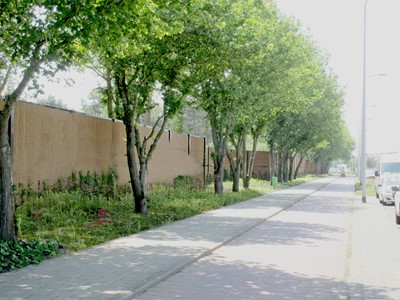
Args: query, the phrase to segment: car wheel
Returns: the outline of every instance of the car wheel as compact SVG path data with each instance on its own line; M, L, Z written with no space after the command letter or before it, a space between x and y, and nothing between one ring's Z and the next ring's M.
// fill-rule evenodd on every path
M395 213L396 224L400 225L400 216L396 214Z

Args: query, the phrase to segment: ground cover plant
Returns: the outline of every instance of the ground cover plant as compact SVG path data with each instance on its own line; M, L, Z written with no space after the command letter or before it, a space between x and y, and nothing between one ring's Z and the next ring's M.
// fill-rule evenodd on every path
M16 214L18 237L22 242L25 247L19 247L21 254L14 256L16 262L12 263L12 267L4 267L0 272L8 271L32 263L39 263L41 259L58 255L60 250L73 252L81 250L121 237L190 217L206 211L237 203L265 194L271 193L274 189L268 181L252 180L252 189L241 189L238 193L230 192L232 182L224 182L226 192L222 195L215 194L212 187L201 188L193 185L194 180L187 180L177 179L174 186L158 184L149 187L149 215L145 215L134 213L134 203L132 195L128 188L117 186L115 173L111 172L103 175L75 173L65 180L60 179L53 187L43 184L40 191L33 191L29 186L24 188L20 186L20 190L16 194L19 203ZM27 246L29 243L51 245L50 252L34 255L34 259L28 262L23 258L33 248ZM306 177L290 183L279 184L277 188L283 188L293 185L300 184L313 179L313 177ZM0 245L0 253L4 247L4 243ZM3 265L10 264L8 259Z
M36 264L40 263L44 259L49 258L61 255L62 251L62 246L58 242L47 240L43 240L33 239L35 240L27 241L22 240L14 241L0 241L0 273L6 272L26 266L29 264Z

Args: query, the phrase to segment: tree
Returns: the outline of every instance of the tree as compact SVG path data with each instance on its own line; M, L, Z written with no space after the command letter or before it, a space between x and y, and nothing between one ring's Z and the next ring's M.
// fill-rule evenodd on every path
M102 24L113 8L121 1L117 0L110 1L106 0L93 1L85 0L57 1L47 0L0 0L0 53L3 62L8 61L10 67L17 65L22 71L22 77L12 90L5 95L4 104L0 114L0 198L0 239L7 240L16 240L14 217L14 205L12 199L12 157L8 125L14 105L30 82L40 72L50 74L66 66L74 55L77 41L84 43L96 32L96 28L100 28L105 24ZM0 86L6 83L5 76Z
M296 177L299 169L300 164L306 155L316 150L320 159L321 150L331 145L331 140L338 128L342 127L342 119L343 93L336 81L336 77L331 74L325 67L323 59L319 58L311 64L305 65L303 69L295 70L297 75L296 86L292 87L298 91L295 94L301 105L294 106L290 109L281 110L276 116L272 125L269 135L271 146L278 151L281 160L278 165L278 179L285 181L290 180ZM296 167L292 164L296 155L300 155L300 162ZM316 54L312 57L318 57Z
M329 167L333 161L342 160L340 161L348 162L351 160L352 152L355 147L355 142L348 130L344 122L341 118L337 123L337 124L330 132L329 136L327 136L325 141L317 146L312 153L312 158L316 166L319 173L328 173Z
M211 131L209 123L205 112L199 108L193 105L186 105L171 121L167 126L170 129L175 132L182 133L189 133L196 136L204 136L209 141L211 141Z
M214 189L217 194L223 194L224 159L226 154L228 140L235 125L235 120L240 114L240 110L245 109L245 103L247 99L243 97L244 93L239 91L243 88L240 71L245 62L257 56L271 46L265 39L266 35L273 34L274 24L276 25L275 10L273 3L247 0L225 3L221 1L220 6L214 7L213 13L216 20L212 22L214 28L204 33L204 37L213 45L219 45L212 50L204 64L197 64L192 72L198 81L195 95L197 106L202 108L206 113L211 126L213 144L214 148L213 156L214 166Z
M122 120L125 126L127 139L126 143L129 173L135 200L135 212L147 214L146 186L147 166L170 119L179 112L192 85L190 66L199 62L199 58L204 59L210 50L210 44L202 38L203 30L213 30L210 20L213 16L213 4L202 1L180 2L166 3L158 0L156 7L150 5L141 10L147 10L140 21L132 17L137 13L134 9L125 10L115 16L123 26L110 29L110 25L104 33L104 39L94 40L91 49L104 70L111 70L112 83L114 87L116 103L115 108L116 117ZM139 130L139 120L157 107L151 100L151 95L157 89L161 95L162 105L162 112L157 118L149 133L143 136ZM112 36L105 36L111 32Z
M298 24L290 19L278 15L274 18L270 18L267 28L263 31L264 36L260 41L260 45L268 45L257 55L246 61L237 71L240 78L240 89L237 89L236 94L242 93L241 97L245 98L245 110L234 120L235 126L229 138L237 153L235 160L230 159L231 169L235 169L233 189L238 190L237 170L242 166L243 187L249 188L258 142L261 136L266 134L268 129L271 130L271 124L278 113L298 110L305 98L300 92L301 71L313 63L316 50L308 38L301 33ZM251 155L247 155L246 139L247 135L252 138ZM274 28L273 32L269 32L268 28Z
M103 103L105 103L101 100L104 99L104 94L103 90L99 89L92 90L88 97L88 100L85 100L81 99L81 108L83 113L94 116L99 117L103 117L107 116L103 108ZM110 117L110 113L107 113L108 117Z
M43 105L52 107L57 108L64 109L68 109L67 105L62 102L62 100L58 99L51 95L46 98L44 98L38 99L37 103Z

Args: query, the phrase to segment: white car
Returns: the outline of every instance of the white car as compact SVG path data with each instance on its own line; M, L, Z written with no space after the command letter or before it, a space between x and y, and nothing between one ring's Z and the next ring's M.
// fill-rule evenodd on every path
M400 183L400 174L384 174L381 178L381 180L378 186L378 196L380 203L384 205L389 204L393 204L394 202L395 191L391 188L394 187L399 187Z
M395 216L396 224L400 225L400 190L400 186L395 186L397 187L393 187L392 189L395 193L394 201L395 211Z

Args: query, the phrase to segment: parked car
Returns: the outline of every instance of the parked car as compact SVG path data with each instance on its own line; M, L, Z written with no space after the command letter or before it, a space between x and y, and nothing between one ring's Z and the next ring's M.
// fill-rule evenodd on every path
M392 188L395 194L394 198L395 214L395 218L396 224L400 225L400 194L399 189L400 191L400 185Z
M393 204L394 202L394 197L396 193L393 191L392 187L398 187L400 184L400 174L383 174L385 175L381 176L381 180L379 184L378 185L378 196L380 203L384 205L389 204Z

